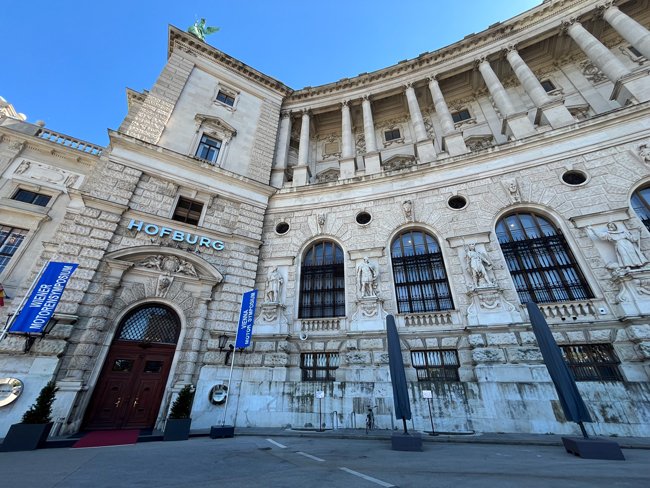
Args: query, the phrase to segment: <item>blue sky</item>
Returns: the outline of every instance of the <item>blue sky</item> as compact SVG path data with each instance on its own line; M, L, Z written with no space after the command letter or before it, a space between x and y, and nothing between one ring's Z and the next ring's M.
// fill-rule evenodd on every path
M28 121L44 120L49 129L102 145L108 144L107 128L117 128L126 113L125 88L150 89L166 62L168 23L185 30L198 17L205 17L209 25L219 26L221 31L206 38L209 44L294 88L319 85L379 69L453 43L474 32L480 32L496 22L503 21L539 4L542 0L333 0L321 2L291 0L207 1L176 0L140 1L113 0L100 2L83 1L3 0L0 10L3 28L2 67L0 71L0 95L28 116Z

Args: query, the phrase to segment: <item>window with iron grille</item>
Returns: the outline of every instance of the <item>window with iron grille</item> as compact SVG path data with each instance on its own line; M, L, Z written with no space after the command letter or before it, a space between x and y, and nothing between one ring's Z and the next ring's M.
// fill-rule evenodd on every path
M0 225L0 273L2 273L12 257L26 237L28 230Z
M618 367L620 363L614 352L613 348L611 344L586 344L582 345L578 345L560 346L567 363L574 375L576 381L621 381L623 380Z
M299 318L307 318L338 317L345 316L345 284L343 251L336 243L329 241L320 241L310 246L304 255L301 267L301 278Z
M409 230L396 237L391 246L391 256L395 289L399 313L413 313L448 310L454 307L441 251L437 241L430 235L420 231Z
M499 220L496 227L497 237L521 303L532 302L539 303L581 300L594 297L563 235L552 223L538 215L530 213L513 213Z
M196 154L197 158L216 164L223 141L204 135L201 138Z
M51 196L38 193L30 191L23 189L18 189L12 198L14 200L45 207L50 202Z
M422 350L420 351L411 351L411 357L412 365L416 370L418 381L459 381L459 376L458 372L459 366L459 362L458 355L456 350Z
M400 129L399 128L395 128L384 132L384 137L386 142L390 141L400 139L401 137Z
M147 343L176 344L180 330L180 322L178 316L169 308L163 305L156 304L143 306L134 310L123 319L117 337L121 341L131 341Z
M202 213L203 205L201 202L194 201L180 196L172 218L172 219L178 221L187 223L193 225L198 225Z
M637 215L642 221L646 227L650 232L650 187L646 187L638 190L634 192L631 198L631 205Z
M339 365L339 353L322 353L305 353L301 354L301 359L302 381L335 381L335 372Z
M220 90L217 95L216 100L230 106L234 106L235 98L235 97L228 94L221 90Z
M454 123L458 123L467 120L471 119L471 115L468 109L463 109L458 111L451 113L452 119Z

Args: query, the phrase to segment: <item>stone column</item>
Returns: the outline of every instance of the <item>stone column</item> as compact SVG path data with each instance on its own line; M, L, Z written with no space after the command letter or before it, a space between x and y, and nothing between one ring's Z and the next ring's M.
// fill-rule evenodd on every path
M625 66L613 53L578 22L573 19L563 23L567 33L587 56L607 77L615 86L609 99L615 99L623 106L633 97L640 102L650 100L650 92L645 73L638 73L632 74Z
M283 186L287 164L290 143L291 131L291 111L283 111L281 115L278 140L274 164L271 177L271 185L277 188L281 188Z
M435 108L437 114L441 124L443 133L443 146L451 156L463 154L468 152L461 131L456 130L454 122L438 83L435 75L429 78L429 89L431 93Z
M298 158L298 165L294 167L293 182L293 186L303 186L308 184L310 176L310 173L308 164L310 148L310 117L309 110L305 109L302 113L301 131L300 136Z
M478 68L495 103L503 118L502 129L503 134L511 133L517 139L518 139L534 134L534 128L527 116L527 112L522 112L516 113L511 101L505 89L492 69L486 58L482 58L477 61Z
M377 147L376 137L371 104L370 97L366 95L362 99L362 104L364 127L364 135L366 147L366 152L364 156L365 170L365 174L370 174L379 173L381 170L381 163L380 154Z
M603 17L621 36L641 53L641 54L650 60L650 31L630 17L622 12L615 6L610 3L603 7Z
M352 123L350 111L349 100L344 100L341 105L342 125L342 154L339 162L340 168L340 179L345 179L355 177L355 159L352 129Z
M436 159L436 155L432 140L428 136L421 112L417 100L414 88L411 83L407 83L405 92L410 115L415 131L417 153L421 163L425 163L430 162Z
M514 46L509 46L506 50L506 57L517 77L535 105L538 109L536 120L537 124L542 117L553 128L565 126L574 123L575 121L561 99L557 100L553 100L548 95L543 87L532 71L520 56Z

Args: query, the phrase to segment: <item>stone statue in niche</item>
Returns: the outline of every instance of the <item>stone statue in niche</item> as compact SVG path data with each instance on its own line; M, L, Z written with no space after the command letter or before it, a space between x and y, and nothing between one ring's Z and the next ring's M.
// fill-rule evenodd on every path
M475 243L472 243L465 247L465 257L467 269L472 278L474 288L495 286L488 276L487 269L492 269L492 264L486 254L476 249Z
M632 268L640 268L646 266L649 261L641 251L639 245L639 237L635 237L626 229L622 223L609 222L607 225L607 231L601 231L595 230L590 226L586 228L591 237L596 238L613 243L616 254L618 269L622 268L628 270Z
M280 303L281 299L281 290L284 280L282 276L279 272L277 266L272 267L267 274L266 285L266 299L268 303Z
M357 264L356 271L359 297L363 298L372 297L377 297L376 293L378 273L376 266L369 262L369 257L364 257L362 262Z
M412 201L410 200L406 200L402 203L402 207L404 214L404 215L407 221L413 221L414 217L413 216L413 208Z

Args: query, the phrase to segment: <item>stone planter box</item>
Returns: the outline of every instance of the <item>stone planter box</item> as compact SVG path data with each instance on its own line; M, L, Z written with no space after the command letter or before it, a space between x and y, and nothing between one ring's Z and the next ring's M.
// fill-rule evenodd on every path
M7 434L0 449L0 451L19 451L34 450L45 445L47 439L54 423L50 423L44 424L13 424Z
M166 441L174 441L187 440L189 437L190 428L191 424L191 419L168 419L165 426L163 440Z
M222 426L211 426L210 436L212 439L219 438L230 438L234 437L234 426L226 425Z

